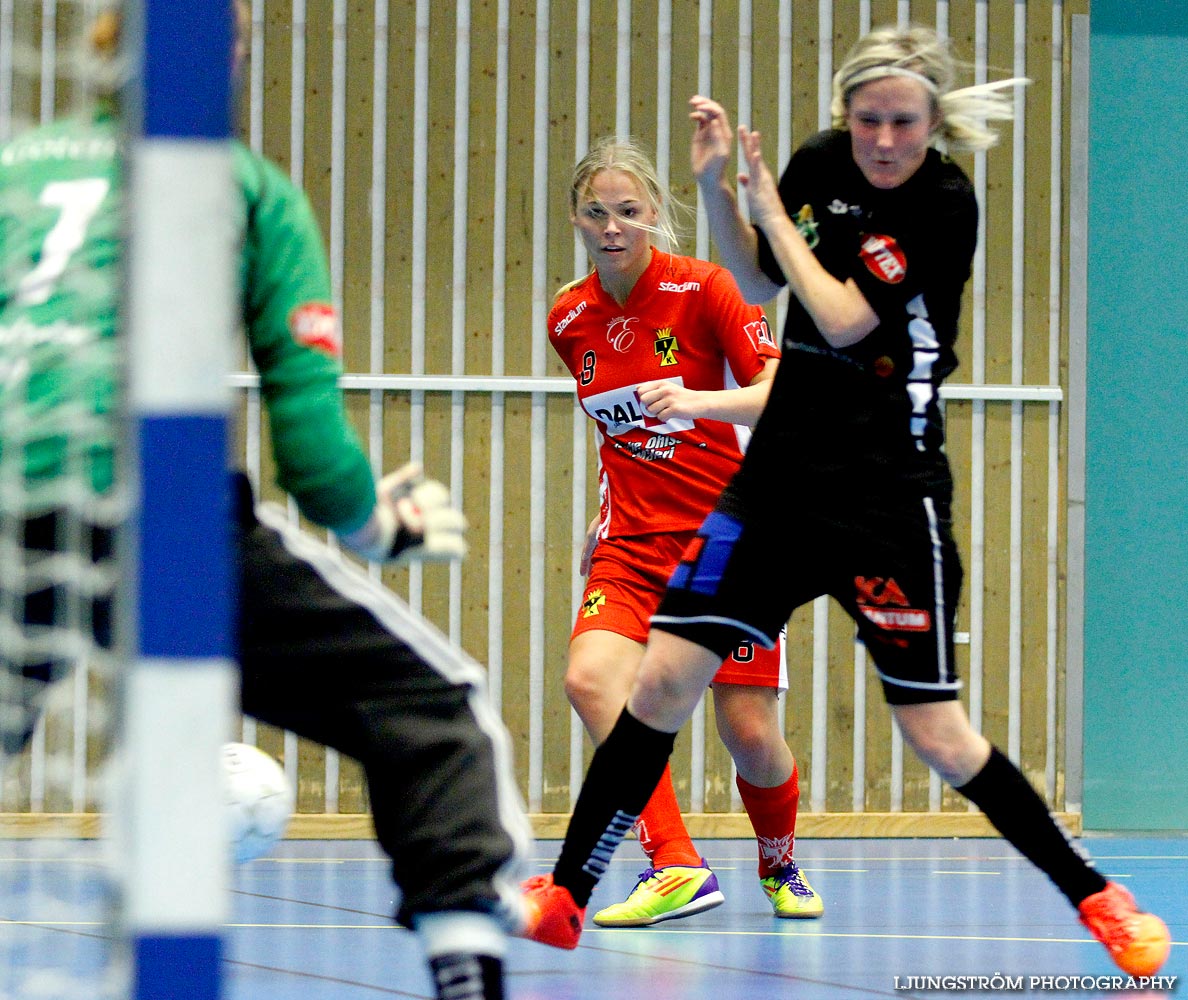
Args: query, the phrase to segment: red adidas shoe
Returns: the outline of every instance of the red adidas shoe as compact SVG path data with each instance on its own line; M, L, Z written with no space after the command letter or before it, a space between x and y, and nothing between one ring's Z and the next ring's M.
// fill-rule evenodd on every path
M1138 910L1131 892L1116 883L1109 881L1105 889L1086 898L1079 906L1080 920L1108 950L1115 963L1125 972L1134 977L1145 977L1154 975L1168 957L1171 944L1168 928L1158 916Z
M568 889L554 884L552 873L532 877L522 883L525 918L525 926L520 936L554 947L571 950L577 947L581 933L585 914L585 908L578 908Z

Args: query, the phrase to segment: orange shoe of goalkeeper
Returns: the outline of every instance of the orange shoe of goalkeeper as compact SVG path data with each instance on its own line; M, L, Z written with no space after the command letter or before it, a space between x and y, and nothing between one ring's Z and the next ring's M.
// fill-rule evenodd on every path
M525 924L520 936L540 943L567 950L576 948L580 938L586 910L577 906L569 890L555 884L551 873L530 878L522 883Z
M1149 977L1157 972L1169 955L1171 944L1168 928L1159 917L1139 910L1131 893L1117 883L1109 882L1105 889L1086 898L1079 906L1080 920L1108 950L1115 963L1126 973L1134 977Z

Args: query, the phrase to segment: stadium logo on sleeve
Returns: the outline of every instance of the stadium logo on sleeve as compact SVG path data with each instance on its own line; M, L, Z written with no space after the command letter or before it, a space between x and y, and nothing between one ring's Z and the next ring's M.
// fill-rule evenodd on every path
M571 308L567 315L556 324L553 330L554 335L560 335L587 307L587 302L583 300L574 307Z
M342 341L341 328L337 313L333 306L323 303L308 303L293 310L289 318L290 331L295 341L302 345L322 352L336 359L341 358L342 352Z
M906 256L893 237L871 233L865 237L860 249L860 255L867 268L874 276L887 283L896 284L902 281L906 275L907 263Z

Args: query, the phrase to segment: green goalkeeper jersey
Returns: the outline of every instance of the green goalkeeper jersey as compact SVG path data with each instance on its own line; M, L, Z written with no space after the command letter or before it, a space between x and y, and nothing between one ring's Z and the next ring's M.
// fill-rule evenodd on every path
M92 119L63 120L28 132L0 148L0 505L25 495L25 511L56 504L83 482L102 493L111 487L116 426L114 416L121 375L116 335L120 308L121 165L119 132L113 119L100 114ZM269 419L278 482L312 521L341 532L353 531L367 520L376 499L369 463L344 413L338 382L341 339L320 232L306 197L273 165L236 142L232 152L242 214L234 220L241 234L240 275L244 326Z

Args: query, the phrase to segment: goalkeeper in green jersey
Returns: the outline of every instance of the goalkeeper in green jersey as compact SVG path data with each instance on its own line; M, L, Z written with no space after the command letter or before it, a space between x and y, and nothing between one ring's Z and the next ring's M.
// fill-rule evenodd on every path
M318 541L294 528L281 510L255 503L246 476L236 472L234 521L238 560L238 646L243 710L257 718L333 747L362 762L376 830L402 894L397 919L419 932L441 993L455 1000L492 1000L503 996L502 960L508 931L520 923L517 867L531 838L510 768L510 740L485 698L483 669L393 595ZM93 115L33 129L0 149L0 519L23 533L20 560L25 571L62 549L64 512L82 509L89 579L105 579L86 609L98 648L110 646L112 533L119 521L120 478L113 475L120 297L121 132L111 108L103 103ZM236 143L233 166L240 196L233 223L241 234L242 321L269 422L278 482L310 521L334 531L343 545L372 561L461 559L465 523L442 485L410 465L375 483L365 453L346 418L339 387L341 337L321 237L308 201L275 166ZM44 581L37 572L20 572L25 591L4 590L10 620L0 652L7 689L0 721L6 753L17 752L30 738L38 690L70 666L71 643L46 640L60 618L68 579ZM100 49L114 45L119 20L100 18L95 36Z

